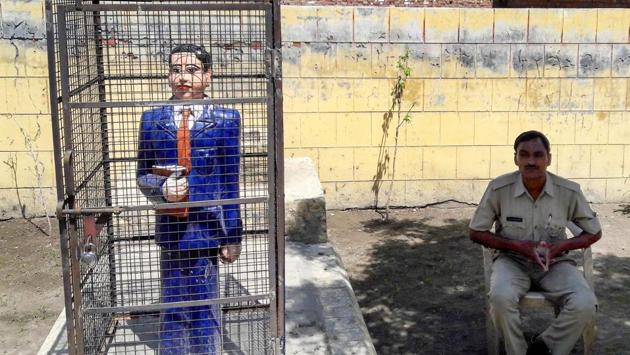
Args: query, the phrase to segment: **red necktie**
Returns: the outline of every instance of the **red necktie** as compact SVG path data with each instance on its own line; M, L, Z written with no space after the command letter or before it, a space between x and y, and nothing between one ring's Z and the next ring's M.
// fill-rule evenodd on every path
M182 116L180 124L177 134L177 143L178 165L186 167L185 177L191 172L191 148L189 122L190 109L184 109L180 112ZM169 209L168 213L180 218L185 218L188 214L188 208L184 207L185 208L179 208ZM179 202L184 202L188 201L188 196L186 196Z
M184 109L181 113L182 116L179 128L177 134L178 165L186 167L186 175L190 173L191 167L191 149L190 134L189 123L190 109Z

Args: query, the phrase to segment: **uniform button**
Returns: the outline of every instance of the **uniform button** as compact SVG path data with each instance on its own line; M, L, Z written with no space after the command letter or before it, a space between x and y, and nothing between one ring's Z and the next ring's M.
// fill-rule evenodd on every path
M538 226L537 225L533 228L538 229Z
M537 205L534 205L535 210L537 207Z

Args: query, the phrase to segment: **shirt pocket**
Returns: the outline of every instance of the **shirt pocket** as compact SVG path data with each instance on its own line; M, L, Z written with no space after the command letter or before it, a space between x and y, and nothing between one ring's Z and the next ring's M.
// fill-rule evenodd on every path
M502 227L500 235L508 239L519 240L523 240L528 239L526 226L528 222L526 218L520 218L523 220L519 221L509 220L504 216L501 221Z

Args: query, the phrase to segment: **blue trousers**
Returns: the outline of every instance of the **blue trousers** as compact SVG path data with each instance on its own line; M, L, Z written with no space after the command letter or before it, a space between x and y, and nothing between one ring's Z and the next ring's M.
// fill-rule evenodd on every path
M189 307L177 307L165 309L160 316L160 354L168 355L199 354L218 354L220 350L221 333L220 310L219 305L205 305ZM176 251L163 249L161 255L162 302L167 303L186 301L214 299L219 297L217 257L205 255L201 256L193 250L183 251Z

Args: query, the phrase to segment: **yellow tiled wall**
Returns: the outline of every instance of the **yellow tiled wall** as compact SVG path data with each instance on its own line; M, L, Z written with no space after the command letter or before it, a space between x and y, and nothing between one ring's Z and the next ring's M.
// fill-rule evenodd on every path
M54 213L56 199L52 136L48 90L48 76L45 31L44 1L24 1L0 0L0 178L0 217L12 217L21 216L21 207L27 216L50 214Z
M542 130L551 140L553 157L550 170L580 183L589 199L598 202L628 201L630 197L630 46L629 41L630 9L483 9L332 7L283 6L282 10L285 142L286 157L309 156L315 161L331 209L374 205L379 162L384 165L383 180L390 181L394 139L393 123L384 133L384 116L391 104L390 93L396 77L396 63L400 55L409 50L411 74L402 103L404 112L411 108L412 121L400 133L392 205L420 205L448 199L477 202L490 178L514 170L512 142L520 132L530 129ZM381 203L383 198L387 184L381 184Z
M390 185L374 183L380 157L391 156L382 173L385 181L391 180L391 158L395 131L390 127L384 137L382 120L391 103L390 92L395 79L397 58L409 49L411 73L403 100L403 110L411 109L412 121L401 131L392 199L392 205L417 205L450 199L477 202L490 178L514 169L511 142L520 131L533 128L544 131L552 141L552 171L579 182L592 202L630 200L630 45L629 41L630 9L458 9L282 6L285 133L286 156L308 156L314 160L326 193L329 208L374 205L374 189ZM0 45L0 216L20 216L19 198L29 216L54 211L54 173L49 101L43 1L0 0L2 29Z

